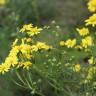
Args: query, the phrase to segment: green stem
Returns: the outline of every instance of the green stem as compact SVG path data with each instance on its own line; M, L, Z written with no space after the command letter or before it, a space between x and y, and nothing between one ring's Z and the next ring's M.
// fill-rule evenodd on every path
M36 94L41 96L45 96L45 95L39 92L36 92Z
M20 75L19 72L16 71L16 74L19 80L26 86L26 84Z
M32 86L28 80L29 79L25 79L28 78L23 74L25 81L30 90L32 90Z

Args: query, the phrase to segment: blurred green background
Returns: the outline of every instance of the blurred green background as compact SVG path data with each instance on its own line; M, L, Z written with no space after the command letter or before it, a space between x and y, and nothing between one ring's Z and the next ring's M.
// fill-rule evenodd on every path
M13 41L16 36L17 29L23 25L23 24L28 23L32 23L35 25L41 26L45 25L49 25L51 22L55 20L57 23L59 25L63 27L63 31L66 32L71 32L71 30L76 28L78 26L82 24L83 24L84 19L88 16L88 11L86 5L87 0L5 0L5 4L0 4L0 63L3 62L5 57L7 56L10 49L11 42ZM0 96L29 96L24 93L25 90L22 90L20 89L15 85L9 82L9 79L11 79L6 77L8 76L3 76L5 77L0 77ZM0 0L1 3L2 0Z

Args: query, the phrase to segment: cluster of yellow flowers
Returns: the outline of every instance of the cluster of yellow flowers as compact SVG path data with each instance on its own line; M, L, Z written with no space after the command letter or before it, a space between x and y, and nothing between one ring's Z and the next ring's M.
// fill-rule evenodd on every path
M91 36L87 36L86 35L90 34L89 33L89 32L88 28L83 28L81 29L77 29L78 33L79 31L80 36L85 36L87 37L82 38L81 43L80 45L76 45L76 41L78 40L75 39L71 40L71 39L66 40L68 41L60 41L60 46L67 46L69 48L74 48L72 47L78 48L82 48L80 49L84 48L88 48L88 46L92 46L93 44L93 40Z
M96 13L95 12L96 12L96 0L89 0L89 2L88 2L88 8L90 12L94 12L91 17L91 16L87 20L85 20L86 26L91 25L92 27L95 27L96 26ZM96 64L96 60L95 57L91 54L91 57L89 58L88 62L90 65L89 69L88 69L87 77L86 77L87 80L85 80L85 82L90 82L90 80L92 80L95 74L96 74L96 67L93 65ZM82 40L83 43L82 46L88 47L87 46L85 46L86 44L92 46L92 45L95 45L93 44L93 38L92 37L89 37L88 36L85 38L85 40ZM88 43L90 43L88 44ZM86 40L86 41L85 41ZM91 49L92 50L92 49Z
M39 34L40 32L41 30L42 32L42 28L33 27L33 25L31 24L26 25L26 23L21 30L20 31L20 32L25 33L26 32L29 36L33 36Z
M96 14L95 13L86 20L85 21L85 26L87 27L79 28L76 29L78 33L80 38L79 37L79 41L78 42L78 38L70 39L69 39L65 41L60 41L60 46L64 47L64 46L68 48L79 49L84 50L86 52L93 50L89 48L92 47L93 47L95 42L94 43L94 39L91 35L90 31L88 27L90 24L93 28L96 24ZM88 5L88 7L89 11L94 12L96 11L96 0L89 0ZM93 64L95 64L95 59L90 52L91 56L92 57L89 57L88 63L92 65ZM80 71L81 67L80 68L80 64L76 64L74 68L74 69L76 72Z
M33 52L36 52L40 50L46 50L46 51L53 48L52 47L52 46L47 45L46 43L37 41L37 43L35 44L30 44L26 42L32 42L32 40L33 39L29 38L31 36L37 35L42 30L41 28L33 27L32 24L27 24L29 25L24 25L22 29L19 31L23 33L26 32L27 32L29 36L29 37L22 38L21 39L21 40L16 39L13 43L12 48L9 54L4 63L0 65L0 73L4 74L4 73L9 71L12 67L19 68L23 67L21 68L25 69L29 69L32 64L32 61L31 61L34 56L33 57Z
M96 24L96 13L93 14L93 15L88 18L90 19L85 20L87 26L88 25L92 25L94 27ZM96 0L89 0L88 4L88 8L90 12L96 12Z
M60 46L68 46L66 47L71 48L75 46L76 44L76 39L69 39L66 41L60 41Z

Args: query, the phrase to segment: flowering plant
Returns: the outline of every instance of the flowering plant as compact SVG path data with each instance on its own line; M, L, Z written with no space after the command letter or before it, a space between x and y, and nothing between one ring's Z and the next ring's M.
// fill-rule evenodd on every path
M95 39L96 41L95 35L96 35L93 29L96 25L96 14L94 13L89 19L85 20L85 25L82 29L82 27L76 29L76 31L72 36L68 36L68 38L66 38L66 34L62 35L60 32L61 30L59 26L55 26L56 30L53 31L50 26L46 26L43 28L34 27L32 24L26 24L19 30L18 34L18 38L13 42L11 51L10 52L4 63L3 62L0 66L0 74L4 74L8 72L12 73L15 72L20 82L13 81L16 83L16 84L24 88L26 88L30 90L32 94L38 95L41 96L45 96L49 94L59 96L57 95L64 96L66 93L66 96L78 96L75 94L79 94L79 96L95 96L96 94L95 92L96 88L96 74L95 76L96 70L96 52L95 54L96 48L96 44ZM88 4L88 8L91 12L95 12L96 10L96 0L89 0ZM50 31L52 31L52 33L53 34L49 34ZM50 38L51 42L48 42ZM45 39L48 38L47 40Z

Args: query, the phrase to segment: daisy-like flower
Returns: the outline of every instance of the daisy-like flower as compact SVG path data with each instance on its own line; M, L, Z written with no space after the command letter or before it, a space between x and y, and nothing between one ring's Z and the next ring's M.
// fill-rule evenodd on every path
M65 43L65 45L69 48L71 48L75 46L76 44L76 39L70 40L72 39L68 39Z
M89 0L88 4L88 8L90 12L95 12L96 10L96 0Z
M9 71L10 67L10 65L6 64L1 64L0 67L0 73L3 74Z
M89 34L89 32L88 28L80 28L82 29L77 28L77 30L80 35L81 36L85 36Z
M90 17L88 18L90 19L85 20L86 24L86 27L88 25L92 25L94 27L96 24L96 14L94 14Z

